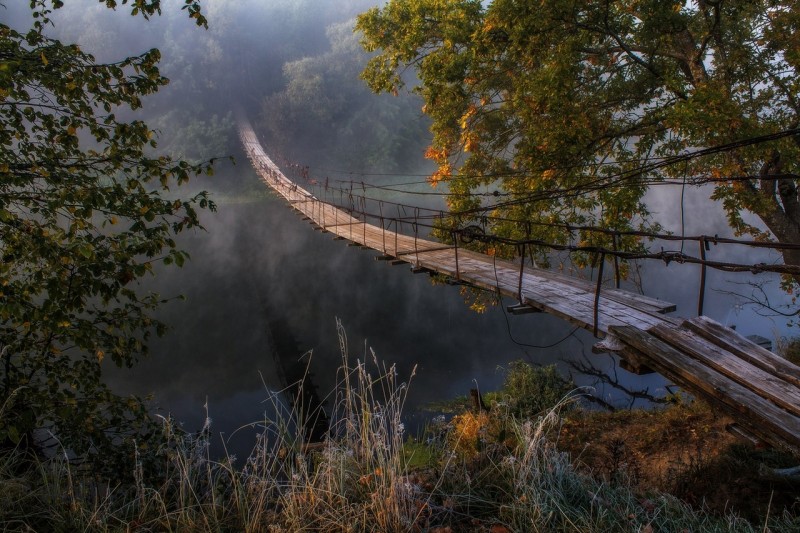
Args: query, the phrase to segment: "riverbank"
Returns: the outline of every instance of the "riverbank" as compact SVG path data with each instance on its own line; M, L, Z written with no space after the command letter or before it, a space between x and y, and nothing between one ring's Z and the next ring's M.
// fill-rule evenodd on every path
M724 430L728 421L697 402L677 401L658 411L599 412L582 408L580 399L552 368L534 368L522 363L511 365L503 389L484 395L484 408L473 409L467 401L455 415L434 420L422 435L406 436L400 417L409 386L392 368L372 363L341 369L332 410L330 439L320 445L306 446L297 430L312 419L299 408L264 423L262 436L249 457L212 461L208 452L212 428L188 435L170 420L164 420L162 444L156 449L140 449L120 479L110 483L58 458L28 460L19 452L4 452L0 458L0 522L5 530L162 531L467 531L501 533L512 531L796 531L800 526L797 482L765 476L764 467L790 466L793 459L772 451L744 447Z

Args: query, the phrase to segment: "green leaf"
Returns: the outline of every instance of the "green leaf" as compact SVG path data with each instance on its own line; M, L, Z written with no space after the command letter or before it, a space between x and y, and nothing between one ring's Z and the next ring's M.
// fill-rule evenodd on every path
M205 167L167 157L149 156L147 126L140 121L124 122L121 111L138 107L146 96L168 83L158 70L159 51L153 50L104 64L75 46L47 36L53 23L48 14L63 4L58 0L29 2L34 22L24 33L0 24L0 175L0 319L0 346L4 346L0 377L0 425L12 419L14 425L0 430L0 449L32 437L32 446L45 427L77 459L102 464L120 456L118 443L128 436L149 434L151 421L141 403L117 397L101 379L101 361L130 366L147 353L146 340L166 327L151 316L159 302L151 295L139 291L136 280L154 271L148 259L169 254L164 262L185 260L182 252L174 251L174 234L185 227L179 223L186 219L199 224L189 199L165 198L146 183L170 177L170 167L194 171ZM132 13L147 16L158 13L159 2L132 2ZM124 469L108 465L107 474L118 477ZM200 20L199 4L192 3L194 18ZM41 94L51 95L42 106Z

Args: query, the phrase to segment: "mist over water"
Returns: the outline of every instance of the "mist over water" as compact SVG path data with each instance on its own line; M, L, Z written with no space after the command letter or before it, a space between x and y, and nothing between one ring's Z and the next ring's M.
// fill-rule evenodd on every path
M751 296L768 297L770 304L784 311L790 308L791 296L780 290L780 277L776 274L730 273L708 267L703 314L737 330L744 335L760 335L773 341L773 348L781 337L796 335L788 324L789 320L758 306L751 305L747 302ZM710 199L712 191L711 187L687 188L682 202L680 187L654 187L645 197L655 219L661 221L665 229L674 235L734 237L721 206ZM697 313L701 266L686 264L665 264L650 260L643 267L643 287L646 294L679 304L675 316L692 317ZM706 253L708 260L753 265L760 263L773 264L783 263L779 253L770 250L737 245L711 245ZM682 246L678 242L656 241L649 246L655 251L662 249L680 251ZM686 242L682 252L695 257L700 257L699 243ZM747 222L763 228L754 217L746 218ZM763 285L764 295L754 289L754 284Z
M408 265L392 266L374 259L377 253L348 246L320 232L294 214L283 201L271 198L260 201L221 205L219 214L208 220L207 234L199 232L183 240L193 257L182 269L163 269L153 280L153 289L163 295L183 293L187 301L175 301L162 308L161 317L173 327L167 336L152 343L152 356L129 371L109 368L109 379L120 392L155 394L158 404L186 423L187 430L201 427L206 400L215 430L229 433L243 424L260 421L269 409L267 388L275 390L281 387L275 366L276 337L284 337L278 357L287 365L312 349L311 378L323 395L333 388L341 358L334 319L339 318L347 330L350 360L372 361L371 347L381 362L396 364L400 380L407 381L416 365L416 374L410 382L409 418L423 404L467 394L476 384L485 391L498 387L504 377L498 368L518 358L546 364L582 350L581 340L591 336L581 333L552 350L523 349L508 336L509 323L517 342L549 345L570 331L561 320L541 314L505 318L502 306L491 307L484 315L470 311L456 286L433 285L427 275L412 275Z
M469 310L458 287L432 284L427 275L411 275L408 265L393 266L374 260L376 253L346 246L302 221L284 202L268 195L240 150L232 117L234 106L244 107L265 142L265 150L280 164L291 162L310 166L315 177L384 184L420 180L430 168L422 156L429 135L413 94L373 96L356 77L366 57L358 48L358 38L348 31L352 15L367 9L373 2L297 0L204 2L210 30L197 30L179 9L181 2L165 2L164 15L148 22L127 15L126 5L113 12L93 0L72 1L54 17L56 34L105 60L114 60L158 46L163 55L161 72L173 81L134 115L160 131L159 148L191 159L236 155L238 166L221 165L215 178L190 184L189 191L209 187L219 201L219 212L202 217L207 230L184 234L177 240L193 257L183 268L162 268L145 288L166 296L186 295L186 301L172 301L158 312L172 331L151 343L151 356L131 370L105 365L107 379L121 393L154 394L154 403L193 430L201 428L208 407L215 431L230 435L238 428L263 419L270 391L281 387L275 360L291 365L309 350L314 383L323 395L333 388L341 361L335 321L339 317L348 332L350 360L371 360L370 347L381 361L397 365L401 380L411 377L408 416L423 404L469 393L469 388L496 389L504 377L497 369L518 358L543 365L589 353L593 338L558 319L542 314L507 316L501 304L480 315ZM777 277L708 272L705 314L744 333L771 337L790 334L785 320L761 317L742 305L746 299L723 292L750 292L741 282L772 278L768 293L775 304L788 301L777 287ZM655 217L674 233L732 236L720 209L708 201L709 190L688 190L682 203L676 189L655 188L647 197ZM695 316L700 267L689 265L650 263L641 268L644 293L678 304L677 316ZM713 246L708 259L753 263L778 261L776 255L741 247L728 252ZM3 19L24 27L25 2L13 3L0 12ZM231 449L245 454L253 444L252 430L241 430ZM441 198L386 196L405 203L440 207ZM635 383L657 394L664 380L651 376ZM607 356L586 356L603 369L614 363ZM675 249L676 243L654 243L655 248ZM576 375L579 385L593 383ZM635 379L621 371L621 379Z

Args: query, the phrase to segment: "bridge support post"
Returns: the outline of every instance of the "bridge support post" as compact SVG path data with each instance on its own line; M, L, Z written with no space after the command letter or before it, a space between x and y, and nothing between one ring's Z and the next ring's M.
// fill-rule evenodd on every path
M700 256L702 261L701 268L701 275L698 302L698 310L697 312L698 316L703 316L705 286L706 282L706 252L709 248L709 244L702 235L699 242L700 244Z
M458 249L458 236L455 230L451 230L451 234L454 244L455 265L456 269L456 279L459 280L460 278L459 264Z
M600 257L600 263L598 269L598 274L595 294L593 314L593 320L594 324L593 329L593 335L598 338L598 325L599 305L599 301L602 283L605 254L603 253Z
M521 244L518 248L518 252L520 256L520 264L518 286L518 301L520 306L524 305L522 290L523 286L524 262L525 258L525 244Z

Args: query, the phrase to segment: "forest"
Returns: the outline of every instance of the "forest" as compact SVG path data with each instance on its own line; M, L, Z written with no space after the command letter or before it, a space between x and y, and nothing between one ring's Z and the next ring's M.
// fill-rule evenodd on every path
M285 175L332 198L376 194L363 202L396 207L398 220L419 209L439 213L426 236L482 253L593 280L640 292L694 308L698 269L675 272L695 255L669 239L699 234L702 260L712 266L705 315L775 338L775 350L797 365L795 334L800 257L800 87L798 79L800 7L793 1L608 2L479 0L212 1L208 0L0 0L0 522L4 530L375 531L794 531L799 526L796 457L784 450L745 446L724 430L733 421L659 377L618 377L616 356L588 359L594 335L549 316L523 327L498 295L433 276L382 277L373 259L353 252L303 227L258 178L240 144L236 120L245 115ZM459 396L473 389L476 402Z

